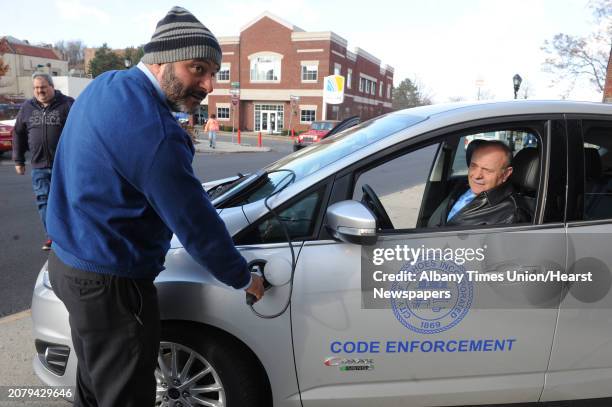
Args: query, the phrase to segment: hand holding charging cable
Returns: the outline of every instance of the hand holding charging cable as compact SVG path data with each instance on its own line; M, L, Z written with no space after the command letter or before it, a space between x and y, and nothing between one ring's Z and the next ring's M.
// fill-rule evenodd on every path
M246 293L246 301L248 305L252 305L263 297L264 293L264 279L259 273L255 272L251 272L252 278L251 284L245 289Z

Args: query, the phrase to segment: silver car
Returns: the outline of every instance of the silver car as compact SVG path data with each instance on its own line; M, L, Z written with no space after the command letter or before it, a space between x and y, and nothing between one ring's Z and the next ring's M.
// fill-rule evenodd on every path
M250 309L242 292L227 288L202 269L175 239L166 257L165 270L156 278L163 328L157 368L157 405L170 406L447 406L585 399L612 397L612 278L609 270L612 260L612 105L570 102L513 101L494 103L435 105L396 112L365 122L284 158L255 173L205 186L236 244L254 271L262 271L270 286L264 298ZM375 249L400 245L415 248L441 245L446 249L472 244L488 248L485 274L503 268L528 276L545 269L558 270L561 275L590 271L597 277L592 283L552 282L487 282L453 286L464 302L413 302L390 298L371 302L372 273L369 267ZM466 180L468 143L480 134L490 134L508 143L514 153L512 182L528 206L533 221L521 224L441 228L427 226L432 213L453 187ZM44 265L33 292L32 313L37 354L33 361L35 373L48 385L74 385L76 365L66 309L53 293Z

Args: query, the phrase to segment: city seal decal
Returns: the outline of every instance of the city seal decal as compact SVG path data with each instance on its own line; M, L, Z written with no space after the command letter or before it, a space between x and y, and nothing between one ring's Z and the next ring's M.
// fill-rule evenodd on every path
M391 284L390 291L413 291L422 292L443 290L451 294L446 298L429 298L425 300L417 298L391 298L391 304L395 317L407 328L417 333L426 334L436 334L450 329L457 325L468 313L472 304L473 296L473 285L463 267L451 261L435 260L427 260L412 264L406 262L399 272L407 272L414 277L409 281L397 281Z

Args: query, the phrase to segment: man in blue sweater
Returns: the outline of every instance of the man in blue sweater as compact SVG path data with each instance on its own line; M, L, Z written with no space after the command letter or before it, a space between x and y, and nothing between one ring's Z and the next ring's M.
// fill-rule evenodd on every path
M236 289L243 289L259 298L264 294L260 276L252 276L192 169L194 150L190 137L182 130L172 115L173 110L192 111L213 89L214 76L221 64L221 49L214 35L185 9L174 7L159 23L139 65L131 70L106 72L91 83L76 101L66 123L56 155L47 214L48 231L53 241L53 250L49 259L49 271L53 290L68 308L74 349L78 358L76 406L154 406L156 382L154 375L159 344L160 324L156 291L153 280L162 269L173 231L186 249L202 266L219 280Z

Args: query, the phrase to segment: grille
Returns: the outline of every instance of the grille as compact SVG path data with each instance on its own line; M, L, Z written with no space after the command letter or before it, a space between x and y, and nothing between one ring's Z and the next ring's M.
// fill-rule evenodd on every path
M38 340L36 340L35 344L39 359L47 369L58 376L62 376L65 372L70 351L70 348L64 345L60 345Z

